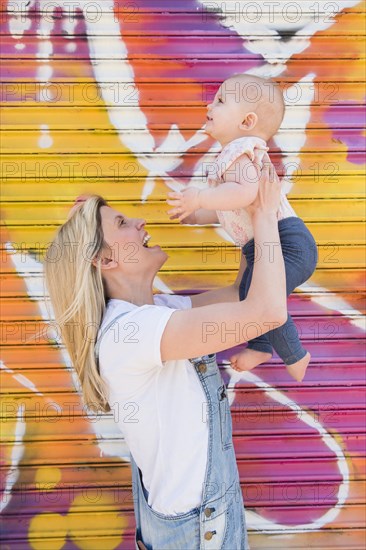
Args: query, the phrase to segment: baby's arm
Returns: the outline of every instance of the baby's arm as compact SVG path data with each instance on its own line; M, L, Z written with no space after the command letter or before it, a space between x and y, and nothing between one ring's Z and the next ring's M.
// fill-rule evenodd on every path
M219 184L217 187L200 190L195 187L190 187L186 189L181 193L169 193L170 200L166 201L171 205L176 207L168 212L181 221L192 213L199 209L214 210L233 210L239 208L244 208L253 202L258 192L258 170L255 164L251 161L247 155L242 155L230 168L224 175L224 183Z
M203 225L214 224L219 222L217 215L215 210L209 210L200 208L185 218L180 221L184 224Z

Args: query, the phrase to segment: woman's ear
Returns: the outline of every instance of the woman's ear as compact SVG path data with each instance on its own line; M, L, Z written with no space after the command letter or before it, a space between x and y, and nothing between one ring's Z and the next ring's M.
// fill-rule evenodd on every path
M243 121L240 125L240 129L248 131L248 130L252 130L256 125L258 120L258 115L254 112L249 112L245 117Z
M106 270L115 268L118 264L114 258L108 258L104 256L100 257L102 258L95 258L92 260L92 264L96 267L98 263L99 259L100 260L101 270Z

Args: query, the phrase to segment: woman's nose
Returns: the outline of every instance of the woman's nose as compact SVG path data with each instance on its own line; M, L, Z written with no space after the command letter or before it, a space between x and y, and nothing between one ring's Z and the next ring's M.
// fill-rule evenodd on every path
M144 227L146 223L146 220L142 219L138 219L136 220L137 222L137 228L140 229Z

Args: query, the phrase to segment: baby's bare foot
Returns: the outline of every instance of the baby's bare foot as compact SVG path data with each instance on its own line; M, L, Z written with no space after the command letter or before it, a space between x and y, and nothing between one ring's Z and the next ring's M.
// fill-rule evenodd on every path
M230 359L232 368L238 372L251 370L260 364L267 361L271 359L272 355L271 353L262 352L257 350L247 348L242 352L231 357Z
M311 358L311 356L309 352L307 352L305 356L302 359L295 363L290 365L286 365L287 370L289 373L296 381L301 382L303 379L305 375L306 370Z

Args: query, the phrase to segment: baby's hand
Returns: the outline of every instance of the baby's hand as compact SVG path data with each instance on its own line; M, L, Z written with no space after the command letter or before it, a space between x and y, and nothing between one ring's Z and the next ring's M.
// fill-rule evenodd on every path
M197 225L196 213L194 211L193 213L184 218L185 219L180 220L182 224L195 225ZM175 220L173 219L178 219L178 214L177 214L173 216L170 216L170 219Z
M168 193L169 198L166 202L170 205L175 207L167 212L170 217L170 219L178 219L180 222L186 218L195 211L200 208L199 198L200 190L195 187L190 187L180 192L172 192Z

